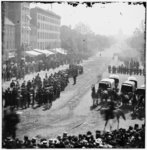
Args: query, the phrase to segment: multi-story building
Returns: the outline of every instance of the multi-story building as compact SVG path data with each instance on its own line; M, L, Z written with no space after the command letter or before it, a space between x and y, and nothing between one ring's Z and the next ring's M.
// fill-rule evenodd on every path
M34 48L43 49L47 49L60 47L60 27L61 17L58 15L50 11L41 9L42 8L37 7L30 9L30 14L32 19L31 20L31 39L32 47ZM33 37L36 36L36 38Z
M2 45L3 43L3 55L5 58L5 59L15 56L15 50L16 52L15 45L15 24L7 18L5 16L4 21L4 25L3 23L4 27L3 41Z
M31 20L30 15L30 3L28 2L7 2L7 10L8 12L6 13L8 18L12 20L15 25L15 44L17 49L18 49L22 46L26 46L26 47L30 45L30 29L31 31L30 24L30 18Z

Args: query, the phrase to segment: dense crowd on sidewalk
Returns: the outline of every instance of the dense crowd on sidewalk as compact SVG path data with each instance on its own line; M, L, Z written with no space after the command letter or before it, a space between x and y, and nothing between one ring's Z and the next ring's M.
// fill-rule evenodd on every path
M145 127L144 123L140 129L138 124L135 124L133 128L133 126L129 126L129 128L127 129L120 128L119 130L114 130L110 132L102 132L98 130L93 134L90 130L86 134L72 135L68 135L67 133L63 133L62 137L61 135L57 136L57 138L51 139L41 138L43 139L29 138L28 136L24 136L23 140L16 138L15 139L10 137L5 138L2 142L2 147L5 148L145 148Z
M20 59L22 60L17 61L17 58L16 58L3 62L2 69L2 77L3 81L10 81L14 76L17 80L18 79L24 78L25 75L30 74L35 72L39 72L43 70L43 71L45 70L49 71L50 69L54 69L60 66L60 65L71 64L79 64L83 59L87 59L88 57L87 55L75 54L68 54L66 55L59 54L55 55L52 55L47 57L45 56L39 56L35 58L27 57Z

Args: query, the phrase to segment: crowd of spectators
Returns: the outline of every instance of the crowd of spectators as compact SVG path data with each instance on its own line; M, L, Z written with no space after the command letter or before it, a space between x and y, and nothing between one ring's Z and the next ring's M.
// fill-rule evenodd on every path
M24 140L19 140L21 139L15 138L16 139L9 137L5 138L2 142L2 147L5 148L145 148L145 127L144 123L140 129L138 124L135 124L133 128L133 126L129 126L129 128L127 129L120 128L119 130L114 130L110 132L102 132L98 130L93 134L91 131L89 131L85 134L80 134L76 136L74 135L68 135L67 133L63 133L63 135L61 136L57 136L57 138L51 139L41 138L43 139L38 139L34 138L30 139L29 138L28 136L24 136Z
M89 57L84 55L78 54L69 54L65 55L61 54L55 54L57 55L52 55L47 57L43 55L44 56L39 56L35 58L29 57L22 58L21 60L17 61L17 58L5 61L2 66L2 77L3 81L9 81L13 78L19 79L24 78L24 77L26 74L30 74L35 72L39 72L43 70L43 71L46 70L54 69L60 66L60 65L73 64L79 64L83 59L87 59Z
M38 107L44 105L49 107L51 106L53 101L60 97L60 94L65 88L68 84L69 82L69 77L72 77L72 75L75 81L75 77L82 73L81 70L82 66L76 65L70 65L69 68L50 75L48 77L47 72L43 80L41 78L39 74L39 73L31 80L25 81L20 85L19 81L17 79L16 81L12 80L9 87L4 91L3 92L2 98L3 100L3 106L6 107L10 106L15 108L18 109L24 109L28 108L32 105L33 108L37 103Z

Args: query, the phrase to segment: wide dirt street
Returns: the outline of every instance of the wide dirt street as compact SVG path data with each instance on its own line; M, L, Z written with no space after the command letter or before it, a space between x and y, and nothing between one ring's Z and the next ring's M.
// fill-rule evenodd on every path
M22 139L24 135L28 135L30 137L36 137L40 138L42 137L49 138L53 138L58 135L62 135L65 130L69 134L75 135L80 133L84 133L89 130L93 132L96 130L103 130L104 125L104 121L102 117L98 111L94 110L90 110L90 106L92 105L91 92L91 85L97 83L100 79L100 75L103 79L103 77L108 77L109 75L106 67L110 64L118 64L117 60L112 60L112 56L111 49L108 51L102 52L102 56L96 55L83 63L84 69L84 74L78 76L76 85L72 85L74 80L70 79L70 83L69 83L64 92L61 93L61 97L54 102L50 110L43 111L43 107L35 109L30 108L23 111L19 110L21 121L18 126L17 136ZM136 123L140 124L144 123L144 120L132 120L129 112L126 113L127 121L120 120L120 127L126 128L130 125L134 125ZM136 76L139 82L138 85L144 84L144 80L143 76ZM120 75L120 83L126 80L128 76L126 75ZM113 128L116 129L115 125Z

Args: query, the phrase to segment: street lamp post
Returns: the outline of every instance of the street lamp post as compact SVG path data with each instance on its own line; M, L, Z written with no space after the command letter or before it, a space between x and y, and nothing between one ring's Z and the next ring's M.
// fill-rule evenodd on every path
M82 56L84 54L84 50L85 46L84 47L85 43L85 39L83 39L83 47Z

